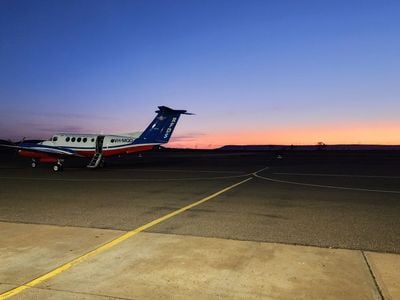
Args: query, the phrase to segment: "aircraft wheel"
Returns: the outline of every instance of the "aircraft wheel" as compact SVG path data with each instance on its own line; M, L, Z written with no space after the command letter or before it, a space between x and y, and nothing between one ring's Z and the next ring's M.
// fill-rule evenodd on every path
M62 171L62 165L57 164L53 166L53 169L55 172Z

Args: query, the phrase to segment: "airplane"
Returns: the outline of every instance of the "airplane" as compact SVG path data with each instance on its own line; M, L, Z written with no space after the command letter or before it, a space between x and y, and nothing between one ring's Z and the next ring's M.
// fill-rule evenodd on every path
M165 106L158 106L157 115L144 131L131 134L116 134L108 135L98 134L64 133L55 134L48 140L33 142L29 141L14 145L6 144L0 144L0 146L17 149L19 156L32 158L31 167L36 168L39 163L51 163L55 172L63 170L64 159L68 157L86 157L91 158L87 167L93 169L103 167L105 157L127 154L131 154L151 150L159 146L168 142L181 115L194 115L184 110L175 110Z

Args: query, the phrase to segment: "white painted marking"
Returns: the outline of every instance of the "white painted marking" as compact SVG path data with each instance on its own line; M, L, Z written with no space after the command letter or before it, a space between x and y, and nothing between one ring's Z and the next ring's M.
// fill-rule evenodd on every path
M267 166L259 170L252 173L251 174L255 176L257 176L257 173L261 172L270 168Z
M297 182L281 180L271 178L258 175L256 171L253 175L258 178L265 180L267 180L273 182L289 184L303 186L312 187L325 188L343 190L350 190L355 191L370 192L387 193L400 194L400 191L386 190L369 189L359 188L343 187L339 186L323 185L316 184L312 184Z
M313 173L289 173L279 172L277 173L272 173L276 175L281 175L300 176L307 176L326 177L351 177L358 178L356 177L363 178L374 178L393 179L400 179L400 176L389 176L369 175L359 175L353 174L355 175L349 174L333 174Z

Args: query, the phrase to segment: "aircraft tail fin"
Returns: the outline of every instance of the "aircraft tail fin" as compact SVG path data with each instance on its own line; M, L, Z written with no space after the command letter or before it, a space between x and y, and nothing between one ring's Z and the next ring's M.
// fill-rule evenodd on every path
M157 112L156 110L157 115L142 134L135 140L135 143L166 143L168 142L177 123L179 119L180 115L184 114L189 115L193 115L185 110L175 110L165 106L159 106Z

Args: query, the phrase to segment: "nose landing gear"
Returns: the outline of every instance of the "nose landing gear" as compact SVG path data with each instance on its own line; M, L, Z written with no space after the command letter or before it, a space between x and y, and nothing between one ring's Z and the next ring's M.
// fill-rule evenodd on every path
M37 167L37 163L36 159L32 159L31 166L32 168L36 168Z

